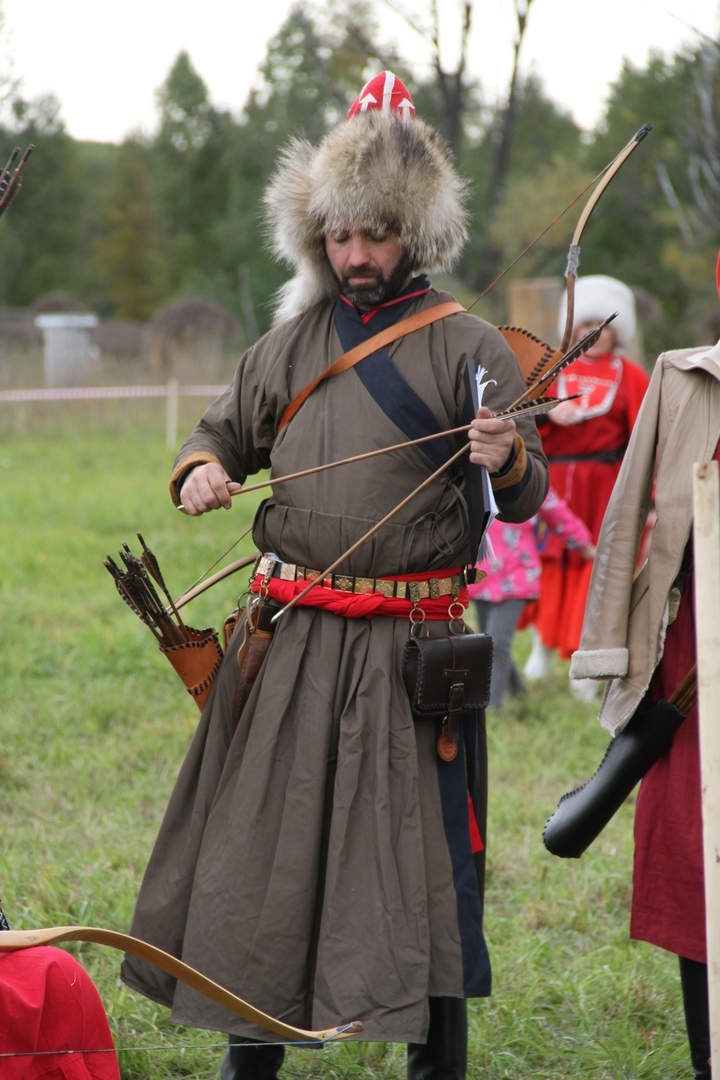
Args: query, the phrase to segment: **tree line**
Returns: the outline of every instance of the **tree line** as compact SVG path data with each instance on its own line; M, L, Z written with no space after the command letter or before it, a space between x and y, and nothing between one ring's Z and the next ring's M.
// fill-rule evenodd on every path
M593 132L582 131L567 111L547 97L537 76L523 76L519 56L529 4L519 5L516 62L506 101L488 102L481 84L467 74L465 54L453 73L436 63L421 78L409 74L403 58L380 45L372 1L327 0L319 5L297 4L269 46L245 106L236 114L216 107L186 52L179 55L158 92L159 124L152 137L129 137L120 145L75 141L66 133L56 100L25 101L17 87L6 87L0 146L36 144L19 200L0 224L3 257L0 263L0 307L23 309L49 293L67 293L102 317L145 321L170 300L189 297L212 300L236 313L250 339L269 327L271 298L288 274L269 257L260 221L261 195L282 144L300 133L315 143L340 118L367 75L388 66L407 79L420 114L443 129L471 186L472 235L458 277L463 300L470 302L600 173L645 122L654 129L607 189L584 236L580 273L611 273L634 287L646 304L648 351L706 342L717 305L712 273L720 238L720 47L705 39L669 58L655 55L643 70L626 63L612 88L603 117ZM473 310L494 322L503 322L506 284L521 277L562 276L570 236L583 204L580 199Z

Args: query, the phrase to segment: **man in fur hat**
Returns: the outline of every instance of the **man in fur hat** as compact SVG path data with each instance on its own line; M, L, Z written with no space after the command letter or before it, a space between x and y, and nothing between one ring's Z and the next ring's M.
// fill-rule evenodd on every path
M413 619L431 636L448 635L467 601L464 568L473 563L462 465L434 474L461 444L442 438L279 485L257 511L252 537L262 553L250 589L278 607L292 599L413 491L429 481L390 522L276 622L273 640L245 705L235 708L242 623L233 636L177 782L139 897L132 932L171 951L267 1012L306 1029L362 1020L365 1040L408 1042L410 1078L459 1078L465 1075L467 1046L466 998L490 993L490 967L482 929L482 839L485 790L483 715L465 713L450 754L440 757L441 719L413 717L401 669ZM284 152L265 202L276 250L297 272L281 295L276 326L242 357L232 386L210 407L179 453L171 481L172 498L193 516L229 505L247 476L269 468L276 477L456 427L464 405L466 356L476 357L484 369L485 401L470 432L470 461L488 469L501 517L521 521L536 512L547 490L547 469L533 420L493 418L525 389L517 360L496 328L461 310L397 338L339 376L324 375L329 365L351 349L416 312L424 314L453 298L434 289L420 271L451 266L466 240L464 189L440 135L415 116L411 97L400 81L387 71L367 83L345 121L316 147L298 139ZM283 1047L247 1045L268 1035L135 959L127 958L122 973L127 984L172 1008L176 1022L230 1032L223 1080L274 1078L283 1059Z

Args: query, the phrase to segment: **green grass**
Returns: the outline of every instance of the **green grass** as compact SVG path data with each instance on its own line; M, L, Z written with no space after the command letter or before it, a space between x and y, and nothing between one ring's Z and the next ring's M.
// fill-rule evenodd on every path
M0 895L14 929L77 923L127 930L139 882L179 765L196 723L197 711L146 629L120 600L102 561L125 541L137 551L136 531L143 532L176 595L193 582L248 528L256 503L236 501L232 511L193 521L174 510L165 492L172 456L165 446L164 412L157 404L130 402L0 409L0 812L1 816ZM633 808L628 802L581 861L559 861L542 846L541 829L562 793L588 777L599 761L607 739L596 723L594 706L578 703L567 693L567 667L557 660L546 684L489 716L491 778L486 928L494 969L493 998L471 1003L471 1077L484 1080L652 1080L690 1077L676 958L628 940ZM175 1027L164 1010L129 991L118 982L119 954L95 945L67 945L85 964L103 996L120 1053L123 1079L218 1078L224 1037ZM289 1077L401 1079L405 1074L404 1047L346 1043L314 1053L291 1048L284 1072ZM243 574L201 596L189 609L194 626L220 626L246 582ZM200 406L183 401L180 431L188 429ZM521 661L530 645L521 634L516 645ZM253 550L248 538L232 554L236 558Z

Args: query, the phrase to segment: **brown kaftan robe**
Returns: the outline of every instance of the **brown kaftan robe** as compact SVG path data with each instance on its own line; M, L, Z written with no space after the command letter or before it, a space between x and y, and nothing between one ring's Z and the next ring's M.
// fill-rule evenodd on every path
M414 721L401 677L401 660L410 625L402 618L349 619L303 607L283 617L233 738L231 708L236 678L237 630L180 772L140 893L131 932L168 950L265 1011L299 1026L318 1029L361 1018L367 1040L425 1041L429 995L470 996L489 993L489 972L481 928L481 898L467 837L462 839L463 898L446 835L434 722ZM210 407L177 460L217 458L237 481L268 466L278 475L400 442L404 439L351 370L321 384L278 438L277 425L286 405L342 352L333 322L334 303L327 301L272 331L242 358L233 386ZM281 485L259 508L253 534L257 549L317 570L326 567L435 469L417 447ZM460 313L388 347L397 369L435 414L442 430L457 425L465 355L479 356L491 379L484 402L497 411L524 389L518 365L498 331L474 316ZM471 562L461 471L437 479L340 568L346 573L372 577L450 568ZM122 968L127 984L172 1007L176 1022L253 1036L259 1030L130 956ZM528 484L502 516L521 521L539 508L547 487L546 467L533 421L518 422L532 461ZM414 306L427 307L451 297L432 291ZM472 906L473 892L478 926L465 926L462 911ZM459 797L467 804L463 754ZM432 632L448 632L440 621Z

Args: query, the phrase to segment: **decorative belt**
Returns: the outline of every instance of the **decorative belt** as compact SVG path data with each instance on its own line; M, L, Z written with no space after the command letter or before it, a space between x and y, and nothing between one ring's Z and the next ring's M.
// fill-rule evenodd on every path
M352 576L345 574L332 573L323 579L320 586L347 593L379 593L388 598L408 600L415 604L424 599L434 599L446 596L457 597L465 584L464 575L458 574L442 577L433 577L422 580L398 580L390 578L373 578ZM273 554L262 554L256 561L251 576L276 577L289 581L312 581L320 578L321 572L300 565L282 562Z

